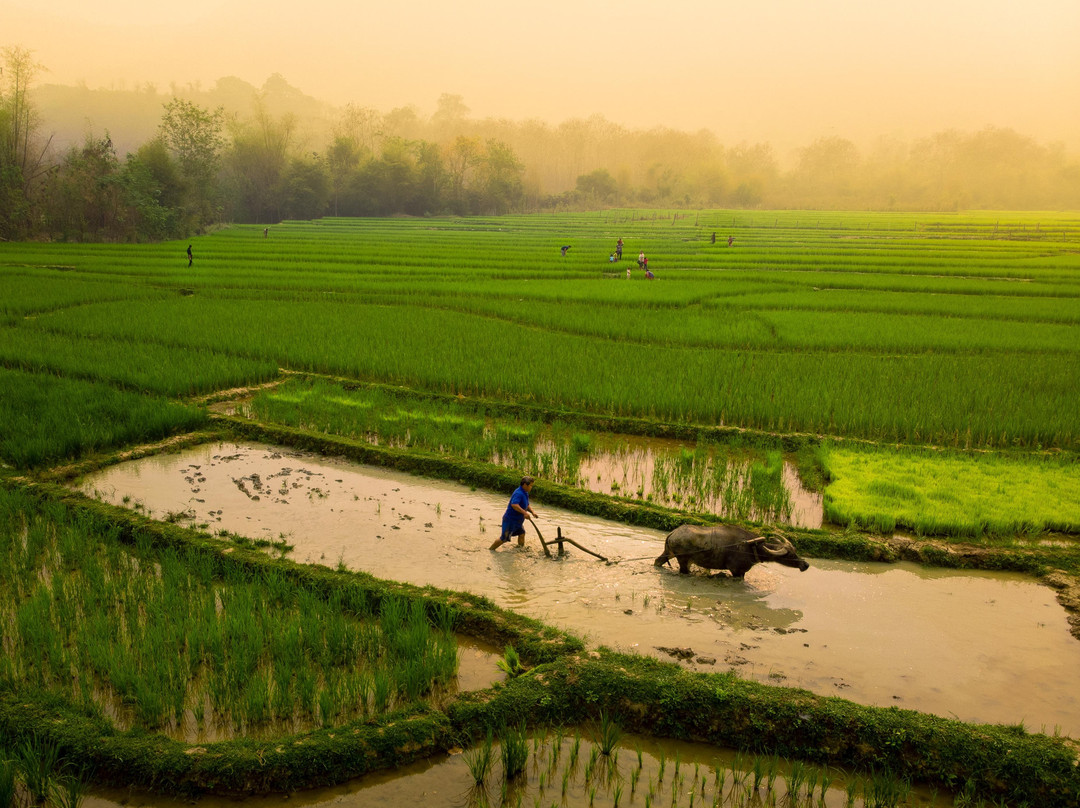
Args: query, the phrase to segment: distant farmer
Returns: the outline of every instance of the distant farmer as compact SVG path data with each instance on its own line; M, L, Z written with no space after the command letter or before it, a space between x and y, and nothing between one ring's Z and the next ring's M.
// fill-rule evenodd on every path
M631 268L628 264L626 272L627 278L628 280L631 279Z
M716 235L715 230L712 234L711 239L711 243L714 244L716 243Z
M521 480L520 485L513 493L503 516L500 537L488 549L495 552L502 544L509 543L512 536L518 536L518 546L524 546L525 536L524 523L525 519L534 520L536 515L530 505L529 495L534 483L534 477L525 475Z
M645 276L647 280L651 280L655 277L653 272L650 270L646 269Z
M617 259L621 261L624 243L622 238L620 237L617 242L616 249L616 253Z
M264 228L264 238L267 238L268 236L268 227Z
M193 259L192 246L189 244L186 251L188 260L188 267L192 267Z
M645 263L646 259L645 255L643 251L640 251L638 258L638 264L639 268L644 268Z
M566 246L562 246L561 249L561 254L564 258L565 257L568 251L571 247L572 246L568 245Z
M728 246L730 247L732 246L734 241L734 237L729 235L728 240Z

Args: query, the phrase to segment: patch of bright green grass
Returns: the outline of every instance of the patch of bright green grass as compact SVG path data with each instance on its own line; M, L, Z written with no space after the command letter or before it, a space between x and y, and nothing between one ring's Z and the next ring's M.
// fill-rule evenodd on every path
M1080 533L1080 465L1071 458L1030 456L1024 457L991 453L966 454L837 447L822 447L820 459L831 481L823 494L826 520L884 531L907 528L919 534L961 536L1009 535L1050 530Z

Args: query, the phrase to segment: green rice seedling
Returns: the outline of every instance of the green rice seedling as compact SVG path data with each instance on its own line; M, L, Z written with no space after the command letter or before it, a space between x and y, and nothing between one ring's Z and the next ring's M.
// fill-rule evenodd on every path
M62 775L52 782L50 792L49 801L54 808L79 808L83 802L87 789L87 783L83 773Z
M380 666L374 672L372 678L372 685L374 709L377 714L385 713L390 706L393 686L392 680L389 672Z
M775 781L778 775L780 766L780 760L779 756L775 754L769 757L766 770L766 790L771 793L774 788Z
M489 728L484 740L479 746L475 746L466 752L463 756L473 781L475 785L482 785L486 779L494 762L493 745L493 735Z
M846 808L853 808L860 792L864 790L859 779L853 777L846 783L845 804Z
M796 760L791 765L785 782L786 792L790 801L797 801L805 783L807 778L806 766L802 761Z
M727 769L721 766L713 766L714 791L721 795L723 791L727 775Z
M613 808L618 808L621 800L623 791L623 787L622 783L617 783L612 792L613 802Z
M642 771L641 767L631 770L631 796L633 796L636 790L636 786L639 779Z
M590 750L590 755L585 767L584 774L584 778L586 782L590 781L595 770L596 765L599 758L599 753L597 747L593 746Z
M581 737L579 732L575 731L575 733L569 756L568 766L571 771L576 767L581 744Z
M824 802L826 795L832 784L833 779L828 768L820 770L820 800Z
M681 761L681 749L677 749L675 755L674 762L673 777L678 778L679 776Z
M497 667L505 673L510 679L515 678L525 672L525 668L522 666L520 658L512 644L508 644L505 648L503 657L495 661Z
M911 788L909 783L895 776L889 771L872 771L869 779L864 781L863 788L863 803L866 808L890 808L907 803Z
M561 796L565 799L571 777L571 771L569 767L564 770L561 787Z
M524 770L529 758L528 743L524 725L523 723L515 727L505 727L501 734L502 738L501 751L504 777L506 782L518 777Z
M606 756L617 754L617 747L622 735L622 730L610 714L602 710L600 714L597 732L597 743L600 749L600 753Z
M60 772L60 752L57 743L33 733L15 747L15 759L18 769L22 776L22 782L33 802L40 803L50 794L53 775Z
M17 769L15 761L7 759L0 755L0 808L11 808L15 803L17 792Z

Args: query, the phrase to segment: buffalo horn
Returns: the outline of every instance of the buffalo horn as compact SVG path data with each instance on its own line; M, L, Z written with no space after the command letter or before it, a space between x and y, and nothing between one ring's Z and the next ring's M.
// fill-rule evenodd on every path
M787 548L781 545L781 549L777 550L772 547L767 543L763 543L762 546L768 553L774 556L783 556L787 554Z

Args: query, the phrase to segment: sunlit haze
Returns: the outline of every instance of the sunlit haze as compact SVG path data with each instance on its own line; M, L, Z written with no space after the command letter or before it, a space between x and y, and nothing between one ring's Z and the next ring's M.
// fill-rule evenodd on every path
M903 4L852 0L759 0L753 4L702 0L603 0L549 0L545 3L508 3L503 0L413 0L404 4L345 0L294 2L188 0L164 4L133 0L51 0L47 3L0 1L0 45L26 47L46 69L37 82L121 88L153 83L159 90L195 83L208 88L220 77L236 76L258 87L275 72L301 91L337 106L352 102L385 111L410 104L429 115L443 92L462 96L473 117L534 118L553 123L597 114L630 128L712 129L723 141L754 140L795 143L825 134L860 139L881 135L913 137L948 128L1010 127L1030 136L1075 146L1080 140L1080 1L1068 0L912 0Z

